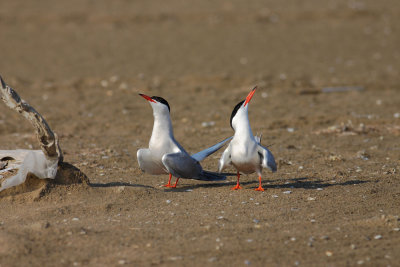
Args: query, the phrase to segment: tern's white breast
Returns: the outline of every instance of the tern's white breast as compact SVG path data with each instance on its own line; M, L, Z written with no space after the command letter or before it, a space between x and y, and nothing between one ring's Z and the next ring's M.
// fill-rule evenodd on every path
M256 171L260 168L260 159L256 149L256 143L251 141L245 142L234 142L235 140L232 141L231 155L231 159L232 163L237 170L243 173L247 174L252 173Z

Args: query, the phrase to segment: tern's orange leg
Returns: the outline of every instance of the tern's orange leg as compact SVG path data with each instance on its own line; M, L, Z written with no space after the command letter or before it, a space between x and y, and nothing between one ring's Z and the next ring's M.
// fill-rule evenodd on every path
M261 176L259 176L259 187L254 190L259 191L264 191L264 187L263 189L262 184Z
M238 173L237 171L237 185L234 187L230 189L232 190L236 190L241 189L241 187L239 183L240 175L239 171Z
M176 188L176 187L178 183L179 179L178 177L174 185L170 187L172 188Z
M169 180L167 184L162 186L170 188L172 187L171 182L172 174L169 174Z

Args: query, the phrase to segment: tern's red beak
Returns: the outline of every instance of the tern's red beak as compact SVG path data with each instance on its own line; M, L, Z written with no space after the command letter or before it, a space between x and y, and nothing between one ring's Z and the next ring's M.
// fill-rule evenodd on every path
M252 98L257 88L257 87L256 85L248 95L246 98L245 102L243 106L245 107L250 101Z
M147 100L151 102L152 102L156 103L157 102L150 97L146 95L140 93L139 95L146 99Z

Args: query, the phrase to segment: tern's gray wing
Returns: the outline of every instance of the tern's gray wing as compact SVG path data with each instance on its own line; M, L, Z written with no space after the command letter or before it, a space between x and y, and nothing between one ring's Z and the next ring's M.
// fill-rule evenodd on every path
M225 143L232 139L234 137L230 137L226 139L204 150L194 154L191 157L197 161L199 162L203 160L207 157L215 152L225 145Z
M184 178L200 180L207 181L217 181L226 179L227 178L223 175L216 173L202 170L202 168L198 161L192 158L186 153L178 152L180 153L175 153L165 154L162 159L163 164L172 175L178 178Z
M231 159L231 145L230 143L223 153L219 161L219 165L218 170L219 173L229 165L231 165L232 164Z
M274 157L270 151L266 148L260 145L258 145L257 150L259 155L260 155L262 167L265 168L269 168L272 172L276 172L277 168Z
M162 157L162 161L169 173L178 178L184 178L195 179L199 176L202 171L202 168L198 162L187 154L182 152L172 153L166 154Z

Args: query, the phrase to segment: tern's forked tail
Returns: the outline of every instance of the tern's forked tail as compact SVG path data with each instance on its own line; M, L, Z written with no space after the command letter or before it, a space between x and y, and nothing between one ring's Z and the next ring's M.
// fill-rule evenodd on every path
M226 176L224 175L213 172L203 170L200 175L198 179L198 180L209 181L221 181L226 179Z

